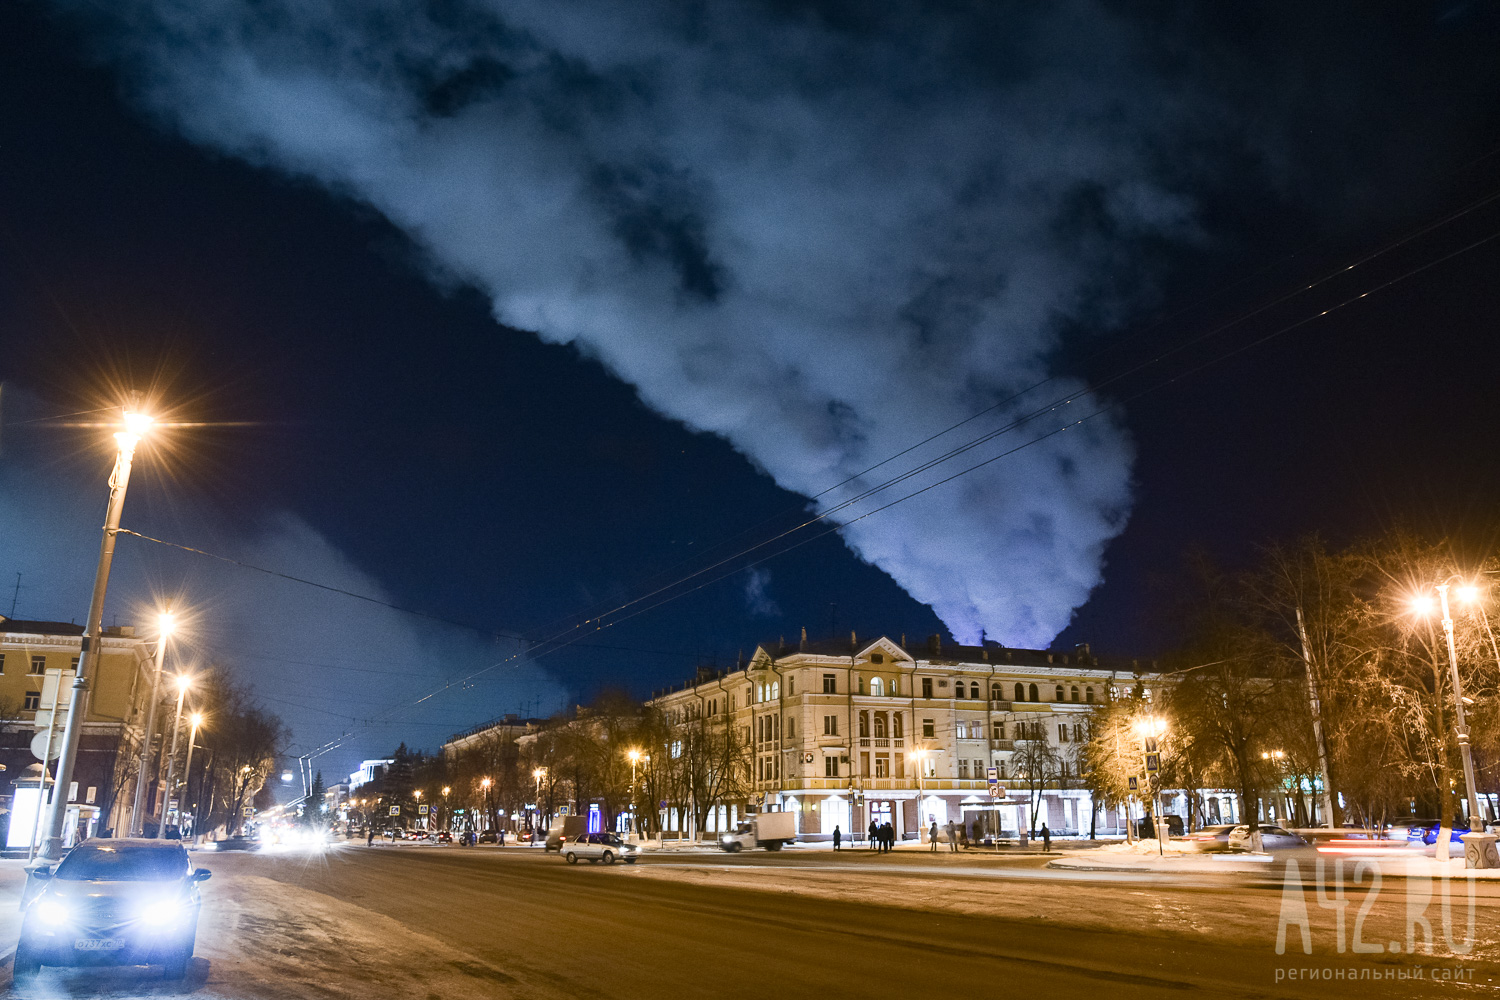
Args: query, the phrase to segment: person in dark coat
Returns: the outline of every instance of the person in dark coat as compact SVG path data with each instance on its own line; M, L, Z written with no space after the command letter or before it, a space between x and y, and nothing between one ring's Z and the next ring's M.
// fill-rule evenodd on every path
M1044 847L1044 851L1050 852L1051 832L1047 824L1044 822L1041 831Z
M840 826L836 825L833 834L833 849L838 852L841 848L841 840L842 838Z
M872 849L879 850L882 845L883 827L872 819L869 825L869 842Z
M930 822L929 837L930 851L935 852L938 850L939 829L935 819Z
M367 846L372 846L374 837L374 829L372 824L371 826L367 827Z

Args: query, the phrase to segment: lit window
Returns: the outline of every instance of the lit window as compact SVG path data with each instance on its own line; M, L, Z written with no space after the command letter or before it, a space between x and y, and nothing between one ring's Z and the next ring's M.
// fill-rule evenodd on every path
M770 696L772 700L778 700L780 697L780 686L779 682L772 682Z
M890 764L889 755L885 754L877 754L875 760L875 777L880 778L885 778L890 776Z
M871 679L870 688L870 693L874 696L883 696L884 692L883 687L883 679L876 677Z
M955 734L958 739L966 739L968 736L968 729L966 723L960 721L955 723Z

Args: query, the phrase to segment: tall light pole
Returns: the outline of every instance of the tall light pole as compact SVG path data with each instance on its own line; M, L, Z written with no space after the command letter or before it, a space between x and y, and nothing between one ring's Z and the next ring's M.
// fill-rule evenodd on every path
M113 471L109 480L110 490L92 594L80 651L80 657L71 692L66 726L63 738L49 814L48 833L42 856L49 861L60 861L63 853L63 835L67 806L65 792L71 785L85 716L88 709L90 678L102 649L102 614L116 540L136 446L153 421L151 417L137 411L138 396L132 393L132 401L122 410L124 429L114 435L118 450Z
M631 749L627 755L632 765L632 776L630 790L631 816L631 823L632 831L639 835L636 819L636 795L637 767L642 755L639 749Z
M156 715L160 684L163 675L164 659L167 641L172 632L175 619L170 607L158 615L158 637L154 668L138 767L136 786L130 820L129 831L132 836L142 831L141 821L146 785L146 775L150 757L151 744L154 736Z
M203 713L195 712L190 715L190 736L186 756L184 771L184 786L183 793L179 806L179 831L182 827L181 816L183 812L191 782L191 765L196 734L203 720ZM196 829L194 829L194 839L196 842ZM194 813L194 828L196 818Z
M178 695L173 727L173 735L168 763L166 786L166 796L163 801L161 818L156 835L156 839L164 839L167 822L167 814L174 787L176 756L182 711L186 692L191 685L191 678L184 674L179 674L175 682L178 689Z
M923 774L925 761L929 753L928 749L914 749L909 755L916 769L918 800L917 816L918 824L918 843L921 844L921 838L926 835L927 824L923 822L922 812L923 808Z
M1444 630L1451 674L1452 691L1457 723L1456 730L1467 791L1471 832L1480 832L1473 829L1474 823L1481 820L1478 804L1474 770L1460 677L1457 664L1453 622L1449 608L1448 593L1451 581L1438 585L1442 614L1442 625Z

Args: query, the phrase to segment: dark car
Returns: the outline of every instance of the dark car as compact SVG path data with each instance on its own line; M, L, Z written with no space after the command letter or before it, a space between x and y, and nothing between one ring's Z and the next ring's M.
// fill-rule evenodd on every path
M486 830L478 835L477 842L481 844L494 844L498 842L498 837L496 832L492 830Z
M447 830L442 830L435 833L434 842L442 844L453 844L453 836L451 832Z
M44 965L163 965L167 978L182 979L193 953L201 899L198 884L211 876L206 869L191 870L186 849L178 842L141 839L88 840L73 849L55 868L40 866L31 875L40 884L24 908L20 938L13 961L13 979L20 981L32 976Z

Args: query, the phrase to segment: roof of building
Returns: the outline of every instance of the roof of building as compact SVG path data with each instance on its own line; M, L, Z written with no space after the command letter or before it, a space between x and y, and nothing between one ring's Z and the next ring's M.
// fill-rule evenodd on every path
M13 633L47 635L63 635L82 636L85 626L72 623L45 621L12 619L0 615L0 631Z

